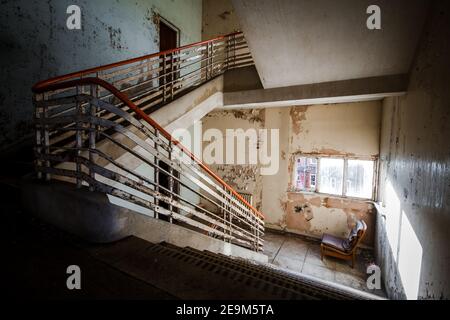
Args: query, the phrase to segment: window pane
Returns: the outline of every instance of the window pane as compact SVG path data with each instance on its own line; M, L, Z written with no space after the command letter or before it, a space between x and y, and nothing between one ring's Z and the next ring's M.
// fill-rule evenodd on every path
M320 192L339 195L342 195L343 177L344 161L343 159L321 158L320 161L320 174L319 172L320 185L319 183Z
M374 163L373 161L363 160L348 160L348 167L346 183L347 191L347 196L350 196L364 198L372 198L373 175Z
M304 157L300 157L296 159L295 176L295 188L298 190L315 191L316 184L317 170L317 159L315 158Z

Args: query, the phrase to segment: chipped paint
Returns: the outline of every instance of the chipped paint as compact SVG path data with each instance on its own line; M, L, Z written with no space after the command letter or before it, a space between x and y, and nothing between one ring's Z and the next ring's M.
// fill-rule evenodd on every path
M252 200L253 204L258 210L262 210L262 198L263 176L260 175L260 164L254 165L249 164L245 165L234 165L212 164L209 167L238 192L248 193L252 194ZM202 119L202 125L204 132L210 128L219 129L226 138L226 129L241 129L246 130L250 128L259 129L264 127L265 113L265 109L246 109L244 110L219 110L211 112Z
M363 219L368 225L368 230L362 244L372 248L374 244L375 222L375 213L372 205L368 202L361 200L314 193L308 193L292 192L295 157L300 154L309 154L317 156L340 156L373 158L378 155L381 109L381 103L377 101L359 103L349 103L334 105L299 106L287 108L276 108L266 109L266 122L276 123L274 127L280 129L280 171L277 176L263 178L263 192L264 196L262 212L268 217L267 222L268 227L317 238L321 238L324 232L342 237L346 237L357 219Z
M318 155L337 156L353 156L357 154L369 157L379 152L379 115L381 108L380 102L367 102L337 105L330 109L329 105L304 106L285 108L228 110L213 111L204 118L203 127L220 129L223 133L225 129L241 128L245 130L249 128L275 128L280 130L280 172L274 176L257 177L249 184L251 170L243 173L247 178L240 177L241 171L230 168L211 167L226 181L238 190L243 190L247 184L256 198L263 202L261 210L266 216L268 227L317 238L321 238L325 232L342 237L346 237L357 219L364 219L368 225L369 229L362 244L372 247L375 228L375 215L372 204L356 199L346 199L313 193L304 193L286 192L291 190L295 156L304 151ZM366 123L361 132L361 136L355 136L355 132L348 124L349 118L356 123ZM367 120L367 114L373 115L373 119ZM334 132L337 127L342 133Z
M313 237L322 237L323 233L329 233L341 237L346 237L350 229L354 227L356 220L362 219L368 224L368 231L362 243L370 247L373 246L373 242L375 226L375 214L371 203L358 200L333 197L311 193L288 192L288 201L282 203L286 225L282 228L291 232ZM299 211L297 208L303 208Z
M401 97L385 99L383 103L383 123L381 136L380 171L380 186L379 191L383 217L378 213L379 218L376 245L377 264L381 266L384 283L389 298L430 299L450 299L450 250L448 250L450 221L450 142L449 109L450 93L448 86L450 75L450 45L448 41L450 34L450 8L447 3L436 2L432 5L431 15L413 64L407 94ZM413 275L410 270L417 270Z
M219 35L228 34L242 29L240 25L239 20L234 10L233 5L231 0L203 0L202 21L202 39L205 40L210 39Z
M181 30L180 41L182 45L201 41L202 0L185 1L181 0L167 1L155 0L115 1L113 6L107 1L80 1L79 5L82 11L82 29L78 31L68 31L65 25L66 10L68 5L65 1L49 0L45 1L31 0L0 1L2 40L2 56L4 61L8 61L0 75L0 82L9 84L0 88L0 124L3 129L0 135L0 145L2 149L32 136L32 127L33 109L30 89L35 82L55 76L153 53L159 52L159 40L155 12L159 12Z
M302 121L306 120L306 111L308 110L308 106L298 106L296 107L291 107L290 112L292 127L292 132L297 135L301 133L302 131Z

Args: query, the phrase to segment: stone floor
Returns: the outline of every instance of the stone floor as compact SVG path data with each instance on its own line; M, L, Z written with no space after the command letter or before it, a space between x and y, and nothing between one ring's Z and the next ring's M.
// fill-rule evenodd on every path
M264 253L269 256L269 263L273 264L279 267L311 276L327 281L336 283L384 297L385 295L382 290L371 290L367 288L366 281L367 278L366 269L369 264L374 261L372 254L369 250L360 250L357 257L357 261L355 267L351 269L351 262L338 259L331 257L324 257L323 261L321 260L320 249L320 242L306 239L299 236L274 233L265 233Z

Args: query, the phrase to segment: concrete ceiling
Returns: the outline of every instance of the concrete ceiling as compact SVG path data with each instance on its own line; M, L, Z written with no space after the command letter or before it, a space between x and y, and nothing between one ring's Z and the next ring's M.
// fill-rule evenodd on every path
M271 88L345 80L408 73L411 65L424 24L428 7L427 2L423 0L343 0L231 0L235 9L246 37L264 88ZM369 16L365 11L370 4L377 4L381 9L381 30L369 30L366 26L366 21Z

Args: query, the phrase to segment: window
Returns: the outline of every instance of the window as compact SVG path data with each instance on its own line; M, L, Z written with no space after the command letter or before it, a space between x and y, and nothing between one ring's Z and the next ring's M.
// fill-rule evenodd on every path
M346 181L346 194L347 196L363 198L372 198L373 188L373 176L374 162L366 160L348 160L347 174Z
M317 159L308 157L300 157L296 159L296 168L295 172L296 176L296 183L295 185L297 190L315 191L316 187L317 165Z
M319 192L339 195L342 194L343 183L344 161L343 159L323 158L320 159L319 186Z
M295 159L294 187L295 191L306 191L317 192L335 195L369 199L373 198L374 168L374 161L370 160L324 157L316 157L300 156Z

